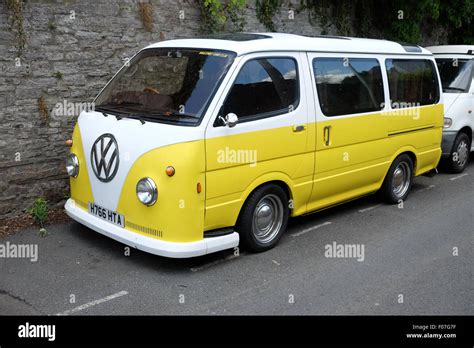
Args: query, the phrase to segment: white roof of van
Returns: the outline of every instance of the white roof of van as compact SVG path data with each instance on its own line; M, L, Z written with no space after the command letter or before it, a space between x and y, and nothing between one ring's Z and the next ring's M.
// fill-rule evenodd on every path
M371 53L392 54L414 54L418 55L423 54L431 55L431 52L417 45L397 43L393 41L333 36L319 36L311 37L293 34L275 33L230 33L226 34L219 34L212 36L170 40L159 42L151 45L145 48L176 47L199 48L234 51L239 55L255 52L268 51L307 51L330 52Z
M471 51L470 55L474 55L474 45L444 45L440 46L435 46L425 47L434 54L470 54L467 52Z

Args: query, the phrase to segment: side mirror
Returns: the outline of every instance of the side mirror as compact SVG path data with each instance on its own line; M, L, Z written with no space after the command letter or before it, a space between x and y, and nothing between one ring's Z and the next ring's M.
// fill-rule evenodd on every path
M229 113L224 117L220 116L221 122L226 126L230 128L231 128L235 127L238 122L238 117L237 115L233 113Z

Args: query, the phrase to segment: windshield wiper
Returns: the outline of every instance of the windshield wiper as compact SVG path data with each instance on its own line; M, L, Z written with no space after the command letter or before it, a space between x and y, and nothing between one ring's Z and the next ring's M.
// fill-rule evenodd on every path
M110 106L115 106L113 107L120 106L128 106L139 105L143 105L142 103L129 101L122 101L118 102L109 102L102 105L103 106L107 107Z
M142 106L142 104L137 102L123 102L119 103L106 103L95 108L99 110L102 109L106 111L110 111L124 115L128 116L133 115L131 114L133 113L120 110L119 111L119 107L124 106ZM124 116L113 115L119 120L122 119Z
M114 116L115 116L118 121L125 117L139 119L142 124L146 122L134 116L139 116L139 115L127 112L121 111L111 108L100 106L95 108L95 110L100 112L106 117L110 114Z
M145 120L150 121L154 121L158 120L163 121L176 121L176 117L179 121L183 121L187 123L193 123L198 120L198 119L195 115L169 111L171 112L145 111L147 110L141 111L136 110L132 112L127 112L119 110L115 108L104 106L99 106L94 109L100 112L105 116L107 116L106 113L113 115L119 120L125 117L139 120L143 125L145 122ZM194 122L188 122L193 120Z
M176 113L177 114L162 112L142 112L144 113L134 114L130 116L132 118L143 119L151 122L156 121L172 122L181 121L191 124L195 123L199 119L196 117L191 115ZM176 116L174 117L169 117L171 116Z
M119 111L114 109L108 108L101 106L95 108L95 111L99 111L100 112L106 117L107 117L109 113L117 118L117 120L121 120L124 116L123 115L129 116L128 115L130 114L123 112ZM123 116L121 116L117 115L119 114Z
M172 116L181 118L186 119L190 119L197 120L198 118L194 115L184 113L169 111L171 112L147 112L147 114L149 114L153 116L163 116L167 117Z

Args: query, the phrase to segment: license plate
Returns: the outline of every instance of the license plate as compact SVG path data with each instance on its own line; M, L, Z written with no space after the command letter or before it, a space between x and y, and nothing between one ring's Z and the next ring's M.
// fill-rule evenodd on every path
M124 216L118 213L102 207L94 203L90 202L88 203L89 209L89 213L102 219L122 227L126 226L125 225L125 223Z

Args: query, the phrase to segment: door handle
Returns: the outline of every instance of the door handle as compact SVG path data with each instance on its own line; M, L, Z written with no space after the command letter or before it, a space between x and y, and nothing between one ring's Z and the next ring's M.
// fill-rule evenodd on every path
M323 133L324 138L324 142L326 146L329 146L330 144L330 132L332 127L330 126L325 126L324 129L324 135Z
M305 130L305 125L297 125L293 126L293 132L300 132Z

